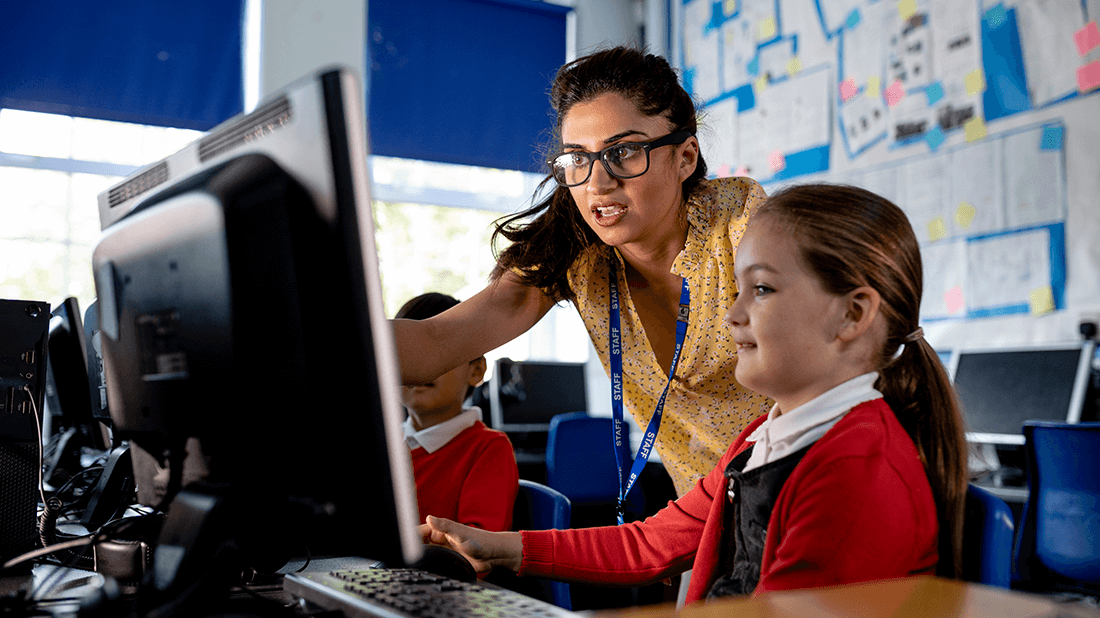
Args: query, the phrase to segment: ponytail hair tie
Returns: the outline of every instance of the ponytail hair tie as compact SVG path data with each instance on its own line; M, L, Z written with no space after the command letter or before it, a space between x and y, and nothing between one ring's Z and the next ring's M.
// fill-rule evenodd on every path
M916 342L924 337L923 328L919 327L904 338L904 341L908 343L911 342Z

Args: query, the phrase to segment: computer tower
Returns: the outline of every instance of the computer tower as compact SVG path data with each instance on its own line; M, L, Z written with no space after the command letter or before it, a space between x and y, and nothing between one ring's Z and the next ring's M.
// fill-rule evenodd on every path
M39 436L36 415L40 415L43 402L46 370L46 341L51 314L49 303L20 300L0 300L0 416L0 564L35 548L36 530L35 520L38 495ZM23 569L29 572L30 562Z

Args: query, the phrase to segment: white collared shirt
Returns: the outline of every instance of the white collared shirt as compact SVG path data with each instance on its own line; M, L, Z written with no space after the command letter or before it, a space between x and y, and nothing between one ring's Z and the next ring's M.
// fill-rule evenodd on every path
M419 431L415 430L411 415L406 419L403 425L405 440L411 451L421 446L429 453L433 453L444 446L460 433L482 419L482 411L476 405L465 409L462 413L450 419Z
M854 378L839 385L790 411L780 413L777 405L772 408L767 418L746 440L756 443L743 471L759 467L787 456L817 441L855 406L868 401L882 398L882 394L873 387L878 377L878 372L870 372Z

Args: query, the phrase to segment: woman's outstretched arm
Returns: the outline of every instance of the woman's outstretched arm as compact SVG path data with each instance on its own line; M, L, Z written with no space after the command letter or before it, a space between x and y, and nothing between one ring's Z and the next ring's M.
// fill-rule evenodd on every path
M458 366L482 355L510 341L528 330L549 311L555 302L536 288L522 284L513 273L506 273L471 298L434 317L423 320L392 320L395 343L400 364L402 382L406 384L424 384Z

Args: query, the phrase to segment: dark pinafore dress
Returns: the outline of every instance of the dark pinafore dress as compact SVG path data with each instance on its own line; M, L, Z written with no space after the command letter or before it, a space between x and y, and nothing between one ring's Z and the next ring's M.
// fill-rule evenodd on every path
M812 444L783 458L745 472L743 470L752 452L752 446L734 457L727 466L725 474L728 480L727 498L729 502L725 510L717 573L721 573L709 591L707 599L752 594L760 579L761 566L768 525L777 498L787 480Z

